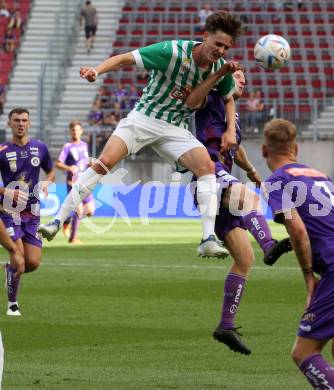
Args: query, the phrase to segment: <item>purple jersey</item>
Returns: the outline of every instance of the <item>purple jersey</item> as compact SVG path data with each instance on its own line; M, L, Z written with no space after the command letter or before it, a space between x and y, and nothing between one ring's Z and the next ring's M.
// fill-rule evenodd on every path
M312 250L313 266L313 270L318 273L322 273L326 271L334 270L334 185L327 175L305 165L297 163L292 163L284 166L275 171L265 182L268 202L274 213L276 222L282 222L282 213L289 217L289 210L296 208L306 227L310 240Z
M78 142L80 143L72 142L66 143L63 148L57 160L65 164L70 166L74 165L77 166L79 170L78 173L86 169L89 163L88 144L83 141ZM77 180L77 175L73 175L71 172L67 172L67 181L70 182Z
M196 138L205 145L213 161L221 161L223 164L227 172L231 173L234 157L236 152L236 148L233 148L222 155L220 152L221 138L227 127L225 115L224 99L219 95L218 91L212 90L208 96L206 105L201 109L196 111L195 116ZM241 140L241 136L239 115L236 114L236 132L237 143L240 144Z
M29 197L27 202L26 211L33 211L32 205L39 203L38 194L38 188L39 178L41 167L47 174L53 169L53 164L47 146L39 140L31 139L23 147L10 142L5 143L0 145L0 170L4 187L8 186L10 183L17 182L25 183L28 187L29 191Z

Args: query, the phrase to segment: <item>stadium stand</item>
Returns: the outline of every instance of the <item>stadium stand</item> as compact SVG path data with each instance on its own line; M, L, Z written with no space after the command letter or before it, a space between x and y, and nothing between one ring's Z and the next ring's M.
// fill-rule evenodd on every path
M20 44L22 34L24 33L24 25L29 15L30 9L30 0L22 0L18 1L10 0L6 0L4 3L8 13L2 12L0 15L0 87L2 91L7 91L10 74L13 68L15 62L16 52ZM8 31L12 29L13 41L13 50L9 50L8 43ZM15 13L17 10L20 12L19 21L15 19ZM2 99L5 99L5 92L3 92L2 95ZM0 114L2 114L2 108Z
M237 1L218 1L214 3L214 9L223 9L237 13L244 23L245 33L230 51L229 58L240 61L246 65L247 72L248 92L260 89L267 113L266 119L274 113L299 122L299 128L306 130L308 125L321 110L332 101L334 94L333 69L334 65L333 52L334 18L333 14L334 6L332 1L324 1L282 2L282 7L277 10L277 2ZM186 1L181 2L168 1L151 1L125 2L111 56L159 41L177 38L184 39L201 39L201 34L198 30L198 12L206 1ZM259 37L269 33L274 33L287 37L292 49L292 57L287 66L276 73L266 72L255 65L253 55L253 47ZM140 90L145 80L134 68L129 67L120 72L106 76L104 80L104 87L108 89L110 107L105 104L101 111L112 111L116 100L117 83L121 82L128 90L132 85ZM245 107L246 93L240 105L241 113ZM125 115L129 108L125 107L121 109L121 116ZM304 131L305 136L311 135Z

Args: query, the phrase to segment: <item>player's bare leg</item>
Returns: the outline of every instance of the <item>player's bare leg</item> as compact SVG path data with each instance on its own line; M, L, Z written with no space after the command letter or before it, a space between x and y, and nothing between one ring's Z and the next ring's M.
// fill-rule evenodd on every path
M292 351L292 357L295 363L314 389L327 389L334 388L334 367L327 362L321 354L322 350L328 341L329 340L319 340L306 338L298 336L295 341Z
M127 146L121 138L115 135L111 135L100 156L93 164L93 165L82 173L74 184L70 192L62 204L60 209L54 219L45 225L39 225L38 232L49 241L53 239L70 213L77 209L78 205L90 194L102 178L105 175L110 172L111 169L128 154Z
M254 256L252 248L248 238L246 230L239 228L235 228L226 234L224 241L234 261L229 273L225 279L224 288L224 294L221 318L219 323L212 335L216 340L225 344L233 351L248 355L252 350L245 346L240 337L241 335L237 330L234 322L242 297L246 281L251 269L254 260Z
M278 260L280 256L292 250L291 244L289 238L284 239L279 241L273 238L271 231L261 209L259 196L241 183L235 183L226 190L224 202L224 207L234 210L243 210L243 218L246 227L255 239L263 251L264 255L263 261L268 265L273 265Z
M204 257L206 256L219 257L223 258L228 256L229 252L222 245L216 237L214 231L217 208L217 188L215 172L215 166L208 153L206 148L202 147L197 147L185 153L179 160L181 164L192 172L197 178L197 199L199 211L201 215L203 232L202 240L198 248L198 254Z

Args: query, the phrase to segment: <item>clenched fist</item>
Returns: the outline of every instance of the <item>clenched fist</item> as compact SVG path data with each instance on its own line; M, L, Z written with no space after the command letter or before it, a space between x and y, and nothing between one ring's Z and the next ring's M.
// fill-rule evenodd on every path
M80 77L85 79L89 82L95 82L97 78L98 74L95 68L87 67L81 67L80 70Z

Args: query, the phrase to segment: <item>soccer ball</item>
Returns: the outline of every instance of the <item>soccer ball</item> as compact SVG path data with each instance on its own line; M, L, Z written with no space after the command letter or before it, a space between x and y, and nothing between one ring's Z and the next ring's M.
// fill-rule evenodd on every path
M275 70L280 68L285 65L290 57L291 51L289 43L282 37L278 35L273 34L269 34L262 37L257 41L254 50L254 56L257 63L263 68L267 70Z

